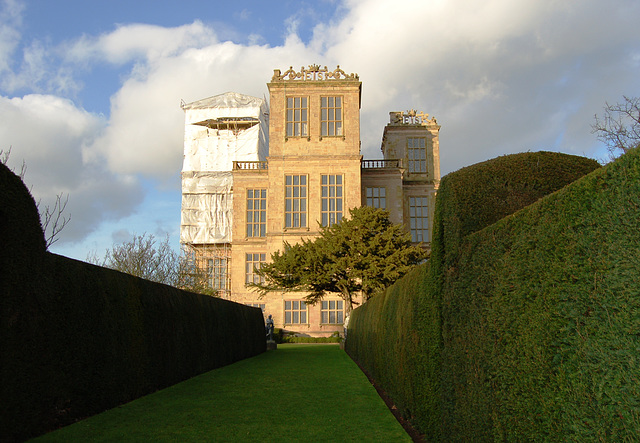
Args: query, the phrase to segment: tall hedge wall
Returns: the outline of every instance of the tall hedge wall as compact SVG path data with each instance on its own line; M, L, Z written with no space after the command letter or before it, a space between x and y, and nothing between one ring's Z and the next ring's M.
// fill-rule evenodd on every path
M527 434L500 434L494 424L498 399L489 395L493 390L494 375L487 371L488 352L495 349L496 338L488 339L489 348L476 346L474 341L483 339L485 331L463 328L485 321L484 302L493 295L489 289L479 298L477 288L489 288L494 280L497 265L493 258L500 256L481 242L470 250L469 241L481 235L470 235L535 202L545 195L559 189L598 167L596 162L584 158L553 153L542 152L519 154L497 158L450 174L443 179L437 198L431 258L429 263L391 288L374 303L368 303L354 312L346 347L348 352L387 389L408 417L432 440L455 440L530 439ZM396 358L397 350L406 347L405 341L419 342L417 354L409 363ZM380 340L374 332L382 329L397 330L395 341ZM491 242L519 234L496 229L491 231ZM413 310L412 315L393 315L388 305L402 306L398 311ZM529 208L504 220L520 220ZM501 256L497 263L509 262L509 255ZM541 257L542 264L554 257ZM515 372L526 369L515 366ZM509 325L510 319L504 318L505 325ZM527 262L517 264L526 268ZM555 216L547 215L552 222Z
M520 212L466 238L461 244L458 260L445 273L442 309L443 324L442 381L443 428L455 439L482 436L485 440L532 441L633 441L640 432L640 304L640 152L635 150L612 164L595 172Z
M266 349L263 318L260 310L219 299L191 293L57 255L45 252L44 239L33 200L20 180L4 166L0 164L0 243L2 247L0 257L0 441L20 441L123 403L204 372L262 352Z
M426 264L419 266L383 293L377 295L352 313L345 345L346 351L385 391L394 401L399 412L427 435L427 442L438 438L440 426L439 404L440 368L439 352L441 344L439 328L435 327L440 321L437 301L429 298L434 295L426 277L429 269Z

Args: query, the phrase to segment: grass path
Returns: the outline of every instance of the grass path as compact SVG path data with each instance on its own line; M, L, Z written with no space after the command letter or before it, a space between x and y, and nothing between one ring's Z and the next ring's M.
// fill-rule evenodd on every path
M174 442L197 441L233 442L246 441L314 441L364 441L411 442L410 438L393 416L366 377L349 357L335 345L293 345L280 345L276 350L217 369L41 437L34 441L78 441L170 441Z

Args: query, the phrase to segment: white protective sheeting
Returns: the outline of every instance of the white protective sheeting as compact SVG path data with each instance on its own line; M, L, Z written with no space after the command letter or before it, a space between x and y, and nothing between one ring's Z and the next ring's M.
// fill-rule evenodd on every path
M214 193L212 194L183 194L182 202L181 225L181 243L207 244L210 243L231 243L232 204L232 193L228 193L222 194Z
M268 108L265 100L237 93L230 92L184 105L185 117L184 160L183 171L231 171L233 161L265 161L268 154ZM255 120L255 125L248 128L242 126L236 130L226 127L222 122L243 119L247 121ZM220 125L214 124L221 121Z
M231 242L233 196L232 191L233 184L232 171L234 161L265 161L268 154L268 108L266 102L261 99L236 93L226 93L181 106L185 111L184 160L182 182L181 243L205 244L226 243Z
M182 191L183 195L192 194L221 193L231 193L232 189L232 175L231 171L199 171L197 172L183 172L182 177Z
M231 171L209 172L184 172L182 180L181 242L186 243L204 244L211 243L227 243L231 241L233 196L232 191L232 175Z
M261 126L257 124L248 129L238 131L236 135L232 130L218 130L196 125L191 125L185 128L185 146L183 171L232 171L233 161L259 161L266 156L260 154L260 137Z

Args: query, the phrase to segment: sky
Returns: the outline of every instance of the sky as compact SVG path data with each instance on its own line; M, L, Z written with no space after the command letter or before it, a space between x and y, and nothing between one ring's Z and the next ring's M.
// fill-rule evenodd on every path
M440 126L441 175L497 156L527 151L554 151L606 160L607 152L591 130L595 114L602 115L605 104L621 102L624 96L640 96L640 38L636 29L640 18L640 3L636 0L485 0L408 0L398 3L381 0L286 0L275 2L168 1L0 0L0 151L10 151L8 165L17 170L26 164L25 182L41 207L52 206L58 193L69 198L64 214L72 218L49 250L82 261L92 254L102 257L107 249L144 232L169 241L178 250L181 199L180 178L183 156L184 114L179 105L231 91L265 98L273 70L317 64L358 74L362 83L361 134L363 156L369 159L381 158L381 136L390 111L420 110L436 118Z

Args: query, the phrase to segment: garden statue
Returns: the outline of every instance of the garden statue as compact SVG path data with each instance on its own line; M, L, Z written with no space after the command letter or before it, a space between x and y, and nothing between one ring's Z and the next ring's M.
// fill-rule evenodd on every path
M274 322L272 318L272 315L269 315L266 321L266 335L268 339L268 341L273 341Z

